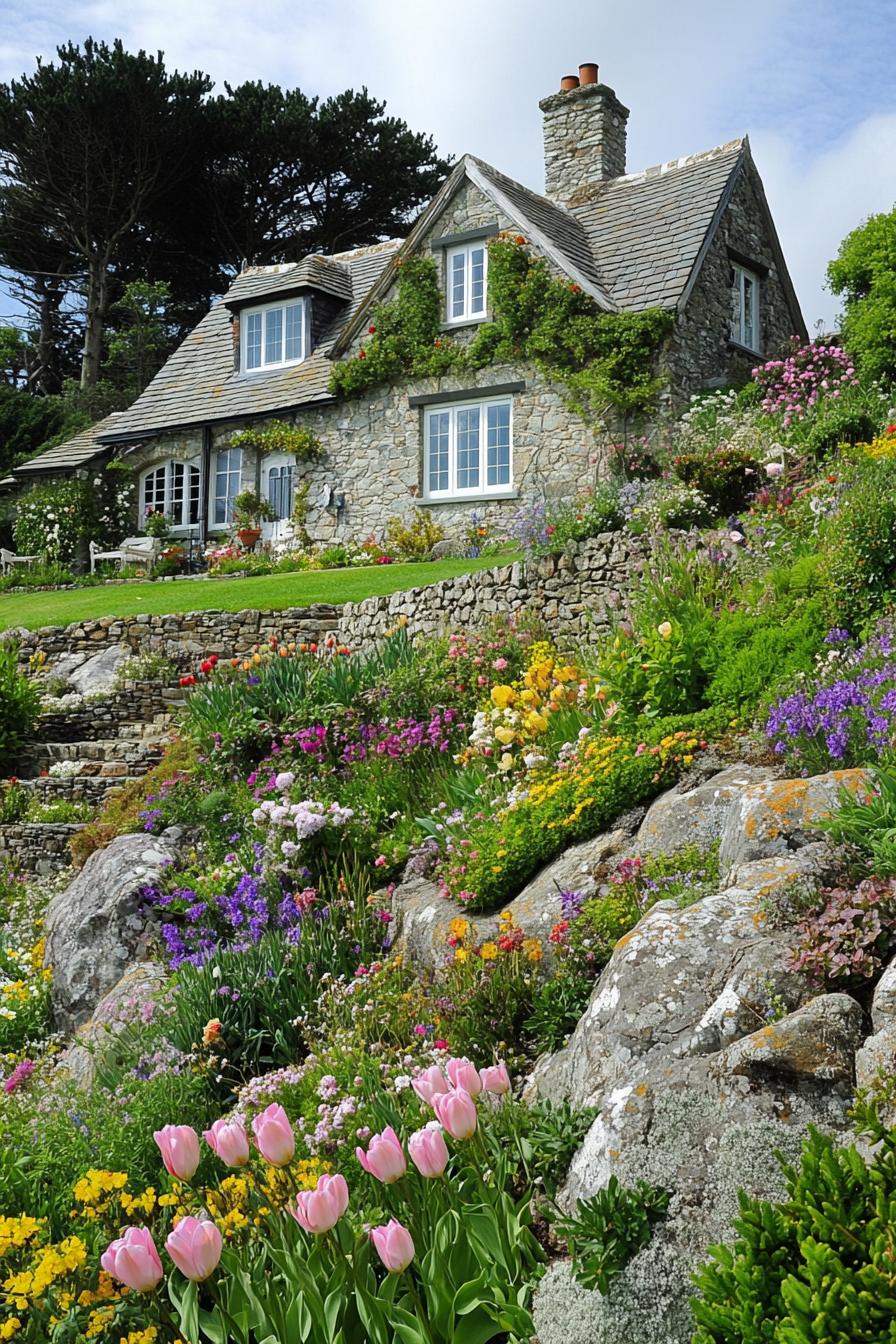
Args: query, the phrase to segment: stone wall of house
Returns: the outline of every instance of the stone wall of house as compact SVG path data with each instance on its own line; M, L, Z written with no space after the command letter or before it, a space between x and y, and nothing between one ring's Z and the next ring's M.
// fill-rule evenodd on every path
M666 356L673 402L690 393L731 382L746 382L757 363L780 354L795 333L795 324L772 250L758 175L749 161L738 179L728 207L704 261L684 313L680 313ZM761 354L745 350L730 339L736 311L732 252L745 266L752 262L762 278L759 297Z

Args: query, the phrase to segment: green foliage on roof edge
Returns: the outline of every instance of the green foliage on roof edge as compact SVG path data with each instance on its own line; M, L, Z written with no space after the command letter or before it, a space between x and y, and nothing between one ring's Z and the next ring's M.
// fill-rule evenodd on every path
M521 236L499 235L489 246L488 275L493 318L481 324L473 340L464 344L442 330L442 298L435 261L420 255L400 260L396 298L374 309L366 341L356 354L333 364L329 390L344 397L355 397L377 384L477 370L495 362L531 361L548 377L564 384L568 405L586 418L613 412L625 415L648 410L664 380L656 376L655 356L674 324L674 314L658 307L635 313L604 313L576 283L553 278L544 259L532 254Z

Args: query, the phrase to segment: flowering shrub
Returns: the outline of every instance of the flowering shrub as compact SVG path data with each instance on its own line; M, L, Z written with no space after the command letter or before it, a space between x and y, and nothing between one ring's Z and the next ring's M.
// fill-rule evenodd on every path
M491 688L489 707L476 712L467 749L457 759L466 763L478 756L492 762L502 774L519 766L521 752L527 769L545 760L537 748L538 739L549 731L551 715L575 705L579 699L583 673L579 668L563 659L546 642L537 642L528 649L528 666L520 679L511 683L501 682Z
M856 450L871 458L890 460L896 457L896 423L888 423L880 434L868 443L856 443Z
M55 563L68 565L74 560L78 541L91 539L110 546L121 540L127 530L134 484L119 470L107 469L89 481L62 479L32 486L18 498L15 525L16 550L23 554L38 554Z
M390 518L386 525L386 538L390 546L402 560L422 560L429 556L434 545L444 538L444 529L427 510L415 509L410 520L396 516Z
M752 376L762 390L764 411L768 414L780 415L785 429L796 419L804 418L820 400L829 397L838 399L845 389L860 384L853 361L841 346L813 343L798 346L783 360L777 359L753 369Z
M761 479L760 466L755 456L747 450L722 446L708 453L692 452L680 453L671 460L671 469L677 478L696 490L716 516L725 516L740 509L746 502L750 493L755 490Z

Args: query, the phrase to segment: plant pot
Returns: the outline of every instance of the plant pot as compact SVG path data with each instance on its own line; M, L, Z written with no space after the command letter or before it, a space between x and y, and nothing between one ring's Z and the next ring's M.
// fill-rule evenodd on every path
M261 528L240 528L237 534L241 544L245 549L250 550L254 548L261 536Z

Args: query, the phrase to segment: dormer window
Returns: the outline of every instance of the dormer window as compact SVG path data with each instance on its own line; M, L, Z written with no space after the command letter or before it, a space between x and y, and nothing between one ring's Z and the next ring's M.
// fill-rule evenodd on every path
M759 307L760 278L756 273L740 265L734 265L734 275L735 305L733 339L739 344L752 351L758 352L760 348Z
M307 300L301 297L245 310L241 316L242 371L247 372L258 372L263 370L288 366L302 361L307 357L309 318Z
M486 291L487 249L485 240L479 240L465 245L451 248L446 251L447 305L448 321L460 323L481 320L486 316Z

